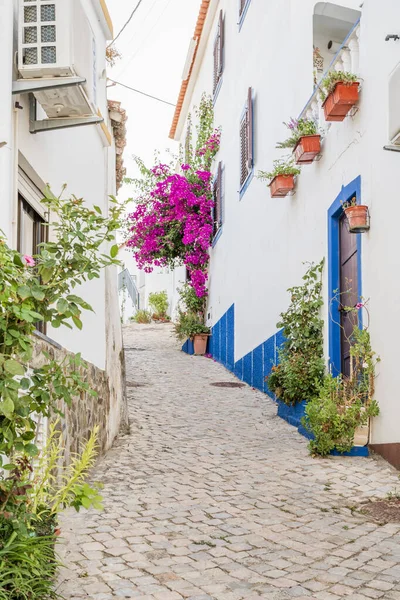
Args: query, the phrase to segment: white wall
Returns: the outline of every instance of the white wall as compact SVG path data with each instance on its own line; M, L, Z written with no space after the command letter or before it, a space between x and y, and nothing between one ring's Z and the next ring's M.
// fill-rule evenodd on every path
M209 306L214 324L235 302L235 360L239 359L274 333L280 312L287 307L289 299L286 289L299 283L304 270L303 261L318 261L327 254L327 210L343 187L361 174L362 180L362 202L370 205L371 231L362 238L363 296L370 299L372 345L382 358L376 383L377 398L381 406L381 416L374 420L372 439L374 443L400 441L400 407L397 376L397 341L400 337L400 325L397 315L400 282L398 276L400 257L397 232L400 212L393 176L399 169L400 155L382 150L387 138L388 77L400 59L400 42L384 42L387 33L392 33L393 23L400 22L400 6L396 0L365 0L361 28L360 74L363 80L362 96L357 114L341 123L333 123L324 143L322 160L303 167L298 181L296 195L282 199L271 199L267 185L254 177L243 198L239 200L239 119L245 103L249 85L254 88L255 134L255 171L270 169L273 160L283 154L275 148L276 142L285 139L287 133L282 122L299 115L312 92L313 0L287 0L276 3L251 2L242 29L238 32L236 4L225 0L219 3L225 14L225 66L222 86L215 104L215 124L222 126L222 141L217 160L222 160L225 168L225 218L222 234L211 254ZM198 104L203 91L211 93L212 77L212 44L217 25L217 11L195 87L191 104ZM325 273L325 318L328 318L327 267ZM350 8L359 9L359 0L339 3Z
M89 126L31 134L29 130L29 104L27 94L11 97L11 81L13 58L17 37L17 19L18 1L0 0L0 59L2 78L0 89L0 141L7 140L7 146L0 149L0 189L2 193L2 210L0 214L0 228L6 233L11 244L16 246L16 162L13 158L19 151L40 180L49 184L54 194L59 194L64 184L68 186L64 193L67 197L73 194L91 204L100 205L104 214L108 215L108 196L115 193L115 147L107 143L99 126ZM82 353L83 357L97 366L104 369L106 365L107 346L106 329L111 331L108 321L113 322L115 315L119 316L118 297L108 290L104 271L99 280L93 280L75 291L94 307L94 313L84 312L82 332L62 328L55 330L48 328L48 335L69 350ZM101 77L106 66L105 55L106 37L97 17L91 0L83 0L82 4L90 21L92 32L96 39L97 53L96 65L97 87L97 106L107 121L106 80ZM116 287L116 273L109 280L109 285ZM20 103L22 110L13 110L14 101ZM44 116L39 106L40 119ZM14 32L12 25L14 8ZM14 79L18 76L14 71Z

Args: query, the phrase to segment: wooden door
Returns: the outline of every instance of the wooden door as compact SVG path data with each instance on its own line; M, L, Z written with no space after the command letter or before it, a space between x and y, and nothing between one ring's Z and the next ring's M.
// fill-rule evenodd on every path
M358 248L357 243L358 235L350 233L348 229L348 223L344 214L340 220L340 308L341 340L341 369L344 376L350 376L350 356L351 336L354 325L357 323L357 313L346 311L344 307L355 307L359 300L358 289Z

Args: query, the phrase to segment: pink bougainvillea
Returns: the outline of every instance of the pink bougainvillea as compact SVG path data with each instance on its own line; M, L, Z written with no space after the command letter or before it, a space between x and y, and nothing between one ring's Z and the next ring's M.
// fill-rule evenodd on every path
M209 251L212 242L213 228L213 201L211 163L220 145L220 130L212 128L212 103L206 98L199 107L200 117L200 125L198 131L198 145L182 165L179 173L174 172L173 168L164 164L159 164L147 170L141 162L140 166L145 182L140 182L141 193L134 210L129 216L130 236L126 245L132 248L138 267L148 273L155 267L185 265L189 273L190 283L199 298L207 295Z
M186 265L190 275L191 284L199 297L206 295L207 271L209 256L208 251L211 243L213 230L212 208L214 204L211 187L211 172L200 170L193 171L188 165L182 165L182 174L172 173L165 171L165 165L159 165L151 171L157 176L162 175L162 179L155 184L154 190L150 192L150 197L139 203L129 217L131 222L131 236L127 243L127 247L132 247L138 267L146 272L151 272L155 266L174 266L180 262Z

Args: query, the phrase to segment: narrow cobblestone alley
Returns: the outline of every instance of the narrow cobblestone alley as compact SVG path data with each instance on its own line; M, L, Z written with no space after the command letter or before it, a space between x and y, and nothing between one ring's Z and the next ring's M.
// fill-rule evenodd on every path
M221 366L203 357L190 357L180 352L169 325L147 326L129 325L125 330L128 393L131 424L131 434L120 439L115 447L99 462L93 479L103 481L104 511L64 515L61 526L65 541L60 551L67 568L62 570L59 592L69 599L109 600L113 598L134 598L138 600L210 600L300 599L337 600L400 599L400 524L378 525L354 510L362 501L394 491L399 482L397 473L381 459L349 458L312 459L308 454L307 441L276 415L276 406L264 395L248 387L229 389L210 386L215 382L237 380Z

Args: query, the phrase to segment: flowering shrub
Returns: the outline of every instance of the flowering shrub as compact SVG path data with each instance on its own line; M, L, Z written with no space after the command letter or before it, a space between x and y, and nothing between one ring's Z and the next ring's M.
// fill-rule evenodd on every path
M140 191L135 210L129 215L130 231L127 246L132 248L138 267L149 273L156 267L168 266L172 268L180 264L185 264L190 276L190 283L199 298L207 295L207 273L209 253L213 232L213 221L212 212L214 204L212 190L211 163L220 145L220 129L213 129L213 112L211 99L203 96L197 112L198 119L196 144L193 149L190 139L187 162L181 164L180 172L175 172L173 165L159 164L150 169L146 168L142 162L138 161L142 178L135 182Z

